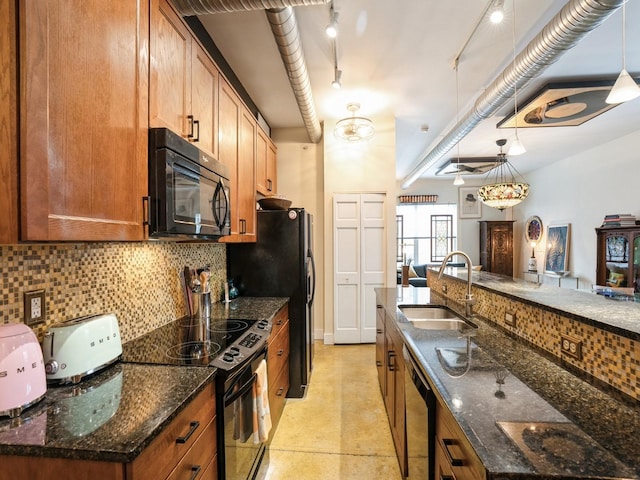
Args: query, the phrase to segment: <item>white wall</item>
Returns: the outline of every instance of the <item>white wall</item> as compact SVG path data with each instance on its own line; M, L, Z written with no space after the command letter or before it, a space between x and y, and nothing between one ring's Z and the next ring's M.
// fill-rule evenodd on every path
M640 130L616 141L608 143L526 175L530 188L529 198L513 209L516 222L514 232L515 240L520 244L524 241L523 227L528 217L535 214L541 218L545 229L551 223L570 222L571 232L569 254L569 268L573 276L580 276L580 288L589 288L595 283L596 269L596 239L595 228L600 226L605 214L631 213L640 219L640 166L638 146L640 142ZM516 245L518 253L515 272L525 272L532 249ZM544 239L536 248L536 256L538 260L538 271L544 267Z

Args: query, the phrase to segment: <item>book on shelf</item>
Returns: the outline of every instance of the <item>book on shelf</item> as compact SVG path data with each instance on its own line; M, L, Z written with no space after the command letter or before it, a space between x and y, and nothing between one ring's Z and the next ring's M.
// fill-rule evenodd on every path
M627 214L610 214L605 216L601 227L612 227L631 226L635 226L637 223L635 215Z

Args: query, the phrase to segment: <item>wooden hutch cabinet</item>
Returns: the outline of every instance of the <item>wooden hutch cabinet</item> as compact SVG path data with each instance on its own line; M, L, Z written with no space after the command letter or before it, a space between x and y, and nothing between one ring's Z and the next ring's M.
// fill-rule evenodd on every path
M635 226L617 227L596 228L597 240L597 250L596 281L598 285L613 287L620 287L633 288L635 292L640 292L640 225Z
M514 221L479 221L480 227L480 263L484 271L509 276L513 276L513 225Z

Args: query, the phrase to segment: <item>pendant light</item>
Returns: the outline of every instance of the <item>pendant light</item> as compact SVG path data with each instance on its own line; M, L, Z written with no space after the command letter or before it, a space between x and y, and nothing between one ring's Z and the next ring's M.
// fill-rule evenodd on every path
M517 88L517 78L514 83L514 119L515 123L514 128L515 134L515 138L511 145L508 153L512 156L520 155L526 152L525 148L518 136L518 131L517 127L518 117ZM515 0L512 0L513 10L512 35L513 51L513 64L515 69L516 50L515 39L515 23L516 19Z
M607 104L616 104L628 101L640 96L640 88L634 80L629 74L626 69L626 0L622 5L622 58L623 68L609 94L605 100Z
M336 38L338 34L338 13L334 9L333 1L330 6L330 23L326 26L325 31L326 35L330 38Z
M502 148L506 143L506 139L500 139L495 142L499 147L499 152L496 158L494 168L487 174L487 178L491 177L493 171L493 182L482 185L478 191L478 196L487 206L501 210L515 206L527 198L529 190L529 186L521 175L508 161L505 153L503 153ZM516 179L516 175L520 177L521 181Z
M460 173L460 147L458 142L456 146L457 148L457 170L453 184L453 185L458 186L463 185L465 182ZM459 92L458 69L458 60L456 59L454 66L455 70L456 90L456 126L459 121Z

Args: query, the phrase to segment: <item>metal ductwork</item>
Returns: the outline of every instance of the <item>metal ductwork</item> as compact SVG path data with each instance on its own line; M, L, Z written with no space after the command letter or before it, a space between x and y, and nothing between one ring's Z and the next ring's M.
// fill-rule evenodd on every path
M403 181L402 188L407 188L423 173L432 166L482 121L496 112L511 96L516 85L518 89L524 88L532 79L537 77L549 66L561 57L563 53L575 46L578 42L602 23L627 0L571 0L541 31L521 52L512 64L503 71L476 101L473 108L449 131L437 145L427 152L419 163Z
M223 13L264 9L276 41L280 53L310 140L314 143L318 143L322 136L322 130L317 114L311 90L311 85L294 12L292 7L297 6L322 5L328 4L330 0L173 0L174 5L182 15L186 16L215 13Z
M242 11L249 11L263 9L279 9L298 6L323 5L328 4L330 0L173 0L173 3L180 13L185 16L220 13L226 13Z
M318 143L322 136L322 131L313 100L309 76L303 52L293 8L289 7L279 10L267 10L267 16L286 70L307 131L310 139L314 143Z

